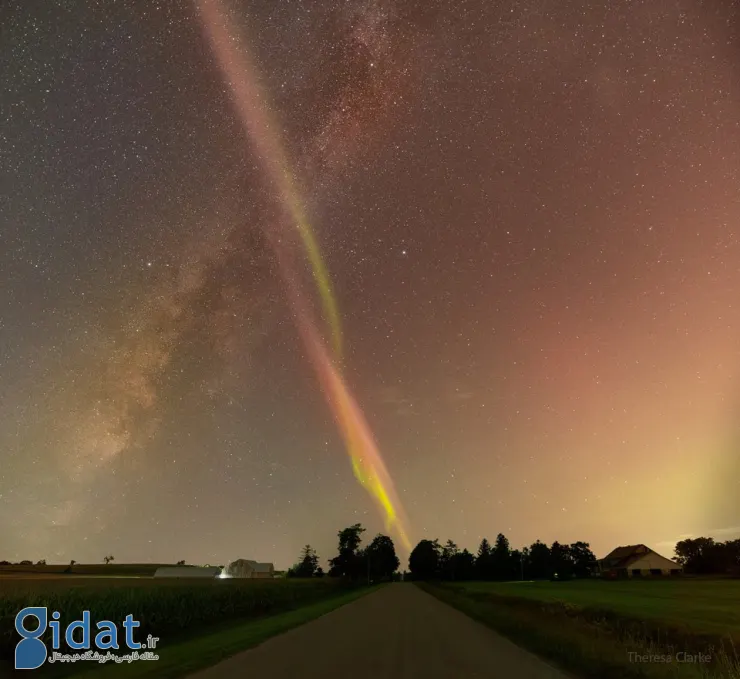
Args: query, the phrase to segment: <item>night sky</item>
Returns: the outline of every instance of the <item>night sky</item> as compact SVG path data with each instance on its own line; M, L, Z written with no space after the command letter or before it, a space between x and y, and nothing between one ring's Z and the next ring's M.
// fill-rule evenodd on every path
M344 337L341 371L373 433L405 514L410 542L437 537L472 549L503 531L513 543L587 540L599 557L619 544L645 543L668 555L682 535L740 536L740 9L715 1L463 0L232 0L225 17L236 53L248 49L264 95L260 98L331 279ZM289 566L307 542L325 559L335 554L337 530L360 521L371 535L384 530L382 513L357 480L307 347L285 275L288 261L327 347L331 338L305 251L285 218L270 162L243 120L197 2L11 0L0 5L0 559L97 562L110 552L120 561L219 563L242 557Z

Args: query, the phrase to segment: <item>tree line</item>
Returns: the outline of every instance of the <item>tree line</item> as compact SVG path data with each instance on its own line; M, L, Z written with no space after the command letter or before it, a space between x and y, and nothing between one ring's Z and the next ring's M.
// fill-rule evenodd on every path
M400 561L396 555L394 543L389 536L378 534L366 547L361 548L361 534L367 530L357 523L338 532L338 555L329 560L330 567L328 577L339 577L353 582L365 580L369 582L378 582L392 580L400 567ZM316 552L309 544L303 548L298 562L287 571L286 577L323 577L324 573L319 564L319 558Z
M589 577L594 570L597 561L588 543L580 541L570 544L554 542L549 546L539 540L524 549L511 549L508 539L499 533L493 545L484 537L475 555L466 549L461 549L450 539L442 546L439 540L422 539L412 550L409 560L409 578L419 580L435 579L450 580L512 580L567 579ZM353 581L365 580L375 582L394 579L400 566L393 541L389 536L378 534L366 547L361 547L362 535L366 529L358 523L338 532L338 554L329 561L330 568L327 575L319 565L319 556L309 544L304 547L297 562L286 573L286 577L339 577ZM712 538L701 537L679 541L675 548L676 561L683 566L685 572L699 575L740 574L740 539L718 542ZM24 560L14 564L9 561L0 561L0 566L16 565L33 566L33 561ZM114 561L114 555L108 555L103 560L107 565ZM46 565L46 560L41 559L36 565ZM77 564L73 559L67 570ZM186 564L183 559L177 565Z
M412 551L409 560L409 570L412 579L422 580L437 579L459 581L464 580L568 579L590 577L597 561L587 542L563 544L556 541L550 546L538 540L530 546L522 549L511 549L508 539L500 533L492 546L486 538L481 541L476 555L465 549L461 550L451 539L441 546L438 540L421 540Z
M511 548L508 539L500 533L492 546L484 537L475 555L465 549L461 550L451 539L441 546L439 540L421 540L412 550L409 560L409 578L416 580L458 580L567 579L589 577L597 563L588 543L580 542L569 544L553 543L549 546L539 541L520 550ZM362 534L366 530L358 523L338 532L338 555L329 560L329 577L339 577L352 581L376 582L393 579L400 566L393 541L389 536L378 534L365 548L361 547ZM286 577L321 577L325 575L319 564L319 556L310 545L305 545L297 562L287 572Z
M714 574L729 574L740 575L740 539L722 542L715 542L713 538L701 537L679 541L675 548L676 559L684 568L685 572L695 574L705 575Z

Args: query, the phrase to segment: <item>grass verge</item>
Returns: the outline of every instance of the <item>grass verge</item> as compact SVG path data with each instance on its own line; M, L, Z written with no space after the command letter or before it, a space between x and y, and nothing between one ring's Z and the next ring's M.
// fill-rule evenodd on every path
M607 610L627 618L638 619L647 623L654 621L662 627L680 628L697 634L721 636L732 635L740 647L740 579L701 579L682 577L678 578L632 578L614 581L594 579L554 582L546 581L524 582L470 582L454 583L456 587L476 593L532 599L542 602L561 602L583 608Z
M290 611L242 623L234 622L215 631L212 626L207 633L179 641L156 650L160 660L152 661L139 661L128 664L112 665L107 664L71 675L80 679L126 679L134 677L150 677L160 679L176 679L215 664L239 652L256 646L270 638L315 619L378 589L378 586L354 590Z
M499 632L521 646L547 659L564 670L579 677L599 679L740 679L740 658L731 638L712 635L698 635L655 622L648 624L642 620L629 618L608 610L578 606L560 602L546 602L472 591L446 584L416 583L425 591ZM680 651L695 657L699 653L711 657L711 662L693 662L679 661L677 655ZM653 656L650 661L638 661L636 656Z

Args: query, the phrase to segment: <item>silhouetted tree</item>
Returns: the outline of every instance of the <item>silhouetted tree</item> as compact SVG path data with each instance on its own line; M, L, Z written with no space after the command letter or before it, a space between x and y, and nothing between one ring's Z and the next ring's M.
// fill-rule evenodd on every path
M409 571L413 580L429 580L439 577L439 571L441 548L437 539L433 541L429 540L422 540L415 546L410 555L409 560Z
M114 556L112 555L107 555L109 556L105 556L103 560L106 565L110 564L114 559Z
M596 557L590 549L589 543L579 541L569 545L568 549L572 565L572 571L574 576L578 578L585 578L590 577L596 565Z
M339 543L338 555L329 561L330 566L329 575L335 577L343 577L355 580L362 577L362 566L364 566L358 554L358 550L361 540L361 534L366 530L358 523L350 527L343 529L338 533Z
M445 580L455 580L455 570L454 572L455 562L454 558L459 552L459 548L452 540L448 540L442 548L439 556L438 569L440 577Z
M384 580L392 580L393 575L400 566L400 562L396 554L394 544L392 540L389 536L378 534L363 552L362 558L366 560L367 566L371 580L375 581Z
M309 545L305 545L300 555L298 563L287 570L286 577L309 578L314 577L318 568L319 558L314 549Z
M47 565L46 564L46 560L44 559L42 559L38 561L36 565L43 566Z
M523 579L531 579L530 567L531 561L530 547L523 547L520 553L521 564L519 564L520 576Z
M713 570L712 565L716 544L713 538L698 537L700 538L682 540L677 543L675 548L676 560L689 572L699 574L709 573Z
M316 570L314 576L318 578L322 578L326 575L325 574L323 570L319 565Z
M511 579L523 580L523 560L524 558L521 550L515 549L510 552L510 559Z
M453 579L459 581L467 581L475 579L476 575L476 558L466 548L452 555L452 565Z
M176 565L179 566L184 566L186 562L184 561L186 560L179 560Z
M367 548L359 548L356 553L356 574L355 578L370 583L372 577L370 571L370 566L371 564Z
M480 544L475 562L476 572L476 577L481 580L488 580L492 578L492 559L491 561L492 549L490 543L486 538L483 538Z
M511 579L512 575L511 553L508 539L502 533L497 536L496 542L493 548L491 557L492 565L492 572L494 579L499 580Z
M555 541L550 548L550 565L553 578L561 580L571 579L573 575L573 564L568 546Z
M721 574L730 573L735 574L740 572L740 539L716 543L713 538L700 537L677 542L675 549L676 559L684 568L687 572L697 574Z
M547 545L538 540L529 547L529 561L527 570L531 579L544 579L551 577L550 556L550 550Z
M728 565L727 572L728 572L736 576L740 576L740 538L724 543L725 547L725 554Z

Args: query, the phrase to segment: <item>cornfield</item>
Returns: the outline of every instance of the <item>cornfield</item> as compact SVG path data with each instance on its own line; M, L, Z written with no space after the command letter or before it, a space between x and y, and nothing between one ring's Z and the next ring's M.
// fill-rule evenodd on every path
M339 593L342 586L332 579L310 580L279 580L271 581L226 579L199 581L131 580L130 584L105 587L99 580L91 586L58 587L51 583L36 582L28 591L10 592L4 587L0 601L0 657L12 658L15 646L20 638L15 631L15 617L20 610L29 606L47 607L49 616L54 611L59 611L62 631L69 623L82 618L82 611L89 610L93 635L96 621L108 620L118 624L119 634L123 634L122 622L129 613L141 624L134 633L136 641L144 641L149 633L161 639L161 643L183 631L230 620L243 620L294 608ZM41 640L51 643L51 631L48 627ZM33 630L35 621L29 620L27 626ZM65 647L60 652L69 652Z

